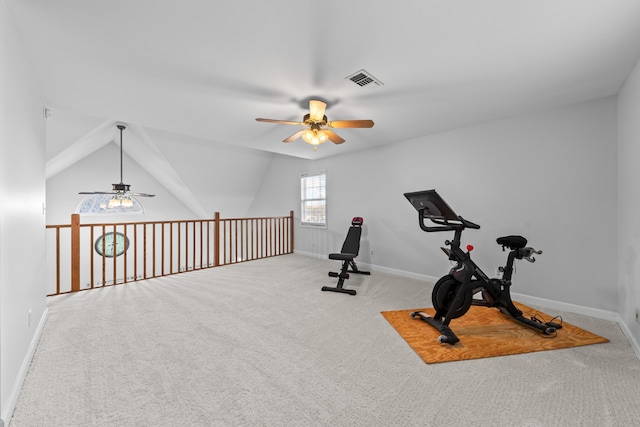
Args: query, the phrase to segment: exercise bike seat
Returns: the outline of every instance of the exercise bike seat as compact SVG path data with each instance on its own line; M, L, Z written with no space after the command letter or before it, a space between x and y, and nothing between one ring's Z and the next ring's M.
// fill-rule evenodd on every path
M504 247L507 247L513 250L516 249L520 249L525 247L527 243L527 239L521 236L515 235L510 235L508 236L500 237L496 240L498 244Z

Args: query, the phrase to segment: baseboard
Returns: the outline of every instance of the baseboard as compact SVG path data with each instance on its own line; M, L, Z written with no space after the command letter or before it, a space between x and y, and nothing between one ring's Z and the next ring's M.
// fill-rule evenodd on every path
M313 258L322 259L327 259L328 255L327 254L323 255L315 253L305 251L297 250L299 249L294 249L294 254L296 254Z
M624 323L621 318L618 323L623 333L627 339L635 354L639 361L640 359L640 346L634 336L631 332L626 323Z
M435 277L401 270L366 263L358 261L357 263L358 267L364 270L380 272L386 273L397 276L404 277L421 281L429 282L433 284L439 279ZM294 250L294 253L300 255L320 259L328 260L328 254L319 254L297 250Z
M359 267L361 265L367 269L372 271L381 272L389 274L396 276L403 277L424 282L428 282L430 284L435 284L439 278L427 275L400 270L386 267L368 264L362 263L358 263Z
M621 321L620 317L617 313L609 311L587 307L543 298L535 297L517 293L511 293L513 299L528 305L536 305L541 307L574 313L605 320L616 322Z
M535 297L519 294L512 294L514 300L521 302L528 305L536 305L552 309L571 312L614 322L618 324L630 345L636 356L640 361L640 346L631 332L628 326L619 314L614 312L587 307L566 303Z
M11 418L30 365L48 317L48 308L45 309L29 346L27 353L24 359L17 378L8 398L6 406L3 411L0 421L0 427L9 427Z

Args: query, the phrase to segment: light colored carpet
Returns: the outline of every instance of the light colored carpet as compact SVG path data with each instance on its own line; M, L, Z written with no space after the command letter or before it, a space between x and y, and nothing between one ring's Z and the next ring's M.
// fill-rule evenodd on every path
M144 426L640 426L640 363L616 323L560 312L565 320L610 339L607 344L427 366L386 321L379 312L429 304L432 284L375 272L370 276L352 275L347 287L358 290L358 296L319 291L322 286L336 284L326 273L337 270L339 263L294 254L51 298L49 302L49 316L9 427Z
M519 354L539 351L552 350L608 342L606 338L597 335L569 323L554 319L558 323L563 323L563 327L553 335L545 335L519 323L502 313L498 309L479 306L472 306L463 316L452 320L449 325L460 340L455 345L441 344L437 339L441 334L437 329L421 320L410 316L412 312L421 311L433 317L435 313L434 308L388 311L381 313L414 351L427 363L438 363ZM554 317L520 303L514 302L526 318L533 316L548 321Z

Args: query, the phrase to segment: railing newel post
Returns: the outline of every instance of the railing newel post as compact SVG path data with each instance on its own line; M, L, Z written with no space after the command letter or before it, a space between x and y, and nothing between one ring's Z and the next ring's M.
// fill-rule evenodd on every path
M289 228L290 248L290 253L294 253L294 211L292 210L290 211L289 220Z
M71 291L76 292L80 290L80 214L72 214L71 217Z

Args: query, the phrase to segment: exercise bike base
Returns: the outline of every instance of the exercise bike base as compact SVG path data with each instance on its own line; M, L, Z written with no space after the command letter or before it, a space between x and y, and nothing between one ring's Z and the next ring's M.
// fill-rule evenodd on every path
M343 293L351 295L355 295L358 293L354 290L341 288L342 287L331 287L325 286L320 289L323 291L329 291L334 292Z
M430 316L423 312L412 312L411 315L412 318L418 318L432 326L442 333L438 338L439 343L445 343L453 345L460 341L460 340L455 334L449 327L449 326L442 323L442 321Z
M423 312L411 312L411 318L418 318L427 323L442 333L443 334L437 338L439 342L453 345L460 341L453 331L448 326L443 324L442 320L437 319ZM513 320L540 332L546 335L553 335L563 326L552 323L554 322L541 323L535 322L526 318L521 315L517 316L510 315L506 310L499 308L499 310Z

